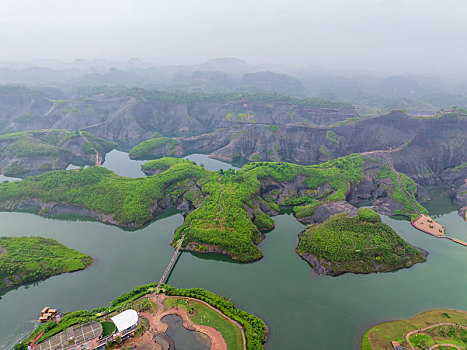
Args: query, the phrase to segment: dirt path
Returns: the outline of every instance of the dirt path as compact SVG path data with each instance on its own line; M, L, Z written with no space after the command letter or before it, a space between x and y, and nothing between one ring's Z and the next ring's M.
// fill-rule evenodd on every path
M177 307L165 310L165 306L164 301L167 297L161 294L151 296L151 300L159 307L154 315L148 312L144 312L141 314L149 320L149 334L164 333L167 331L168 325L161 320L165 316L174 314L181 317L183 321L183 327L191 331L197 331L206 335L210 338L211 344L211 350L227 350L227 345L221 333L212 327L202 325L198 325L192 322L188 316L185 309ZM185 299L201 302L218 312L220 311L211 307L212 306L197 299L189 298ZM240 326L244 342L244 349L246 344L243 330Z
M421 212L418 207L412 200L408 194L406 192L402 185L401 178L401 173L399 172L395 169L393 164L389 157L388 158L386 154L382 154L382 157L386 160L392 171L396 173L398 177L398 185L399 189L404 195L409 202L415 210L420 217L421 213Z
M173 264L180 250L185 238L185 232L187 228L191 228L193 224L194 221L205 222L209 222L209 220L193 219L192 219L189 226L182 231L182 236L172 257L164 273L159 281L156 289L156 293L160 287L160 285L164 282L166 277L170 271ZM221 182L221 177L219 174L218 182L222 189L219 195L218 201L218 205L220 209L216 212L216 223L218 220L218 215L224 211L224 208L221 203L223 193L225 192L225 189Z
M451 323L438 323L427 327L415 330L408 333L407 332L406 339L407 343L408 343L412 350L416 349L412 344L409 339L409 338L414 334L420 333L433 328L440 326L446 326L444 325L451 326L460 327L467 330L467 327ZM439 346L439 345L444 346L451 346L456 348L457 349L461 350L460 348L455 345L451 344L439 344L429 348L433 349Z
M224 211L224 209L221 203L222 196L225 191L225 189L221 182L221 177L219 174L218 182L222 189L222 191L220 193L218 200L218 205L220 209L216 214L216 223L218 220L218 215Z
M450 346L448 347L453 347L458 350L462 350L461 348L456 345L452 344L437 344L429 348L429 350L435 349L439 347L440 346L445 347Z
M100 154L97 149L93 147L92 149L94 150L96 159L95 161L95 165L96 167L100 167L102 162L102 158ZM88 143L90 143L88 138L81 132L79 132L82 139L84 140L85 144Z

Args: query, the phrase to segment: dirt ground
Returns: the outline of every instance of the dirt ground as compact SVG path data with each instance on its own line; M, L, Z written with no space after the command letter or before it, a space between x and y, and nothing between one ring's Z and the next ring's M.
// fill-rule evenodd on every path
M147 332L145 332L142 336L135 338L127 340L123 343L123 345L120 349L128 349L149 350L162 350L162 347L158 344L153 341L152 338L151 334Z
M166 333L168 325L160 320L167 315L174 314L179 315L183 320L183 326L187 329L194 330L207 335L210 339L211 343L211 350L227 350L227 346L223 337L222 334L212 327L199 325L192 323L187 314L185 309L181 308L172 308L166 311L164 304L165 295L154 295L151 299L158 307L156 313L152 314L148 312L143 312L142 315L149 320L149 332Z
M412 225L416 228L424 232L437 236L444 236L445 234L444 228L438 223L431 218L430 216L422 214L421 216L412 222ZM431 221L433 222L428 222Z

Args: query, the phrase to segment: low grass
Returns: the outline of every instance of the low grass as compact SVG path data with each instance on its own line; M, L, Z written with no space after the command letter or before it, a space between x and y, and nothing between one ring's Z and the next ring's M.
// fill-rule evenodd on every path
M392 350L391 341L399 341L404 348L410 348L404 338L408 332L439 323L450 323L463 325L467 324L467 312L459 310L441 309L436 309L424 312L415 315L412 319L393 321L380 324L373 327L364 335L369 339L370 349L377 350ZM441 327L437 327L424 333L428 335L436 343L448 343L455 344L463 348L467 348L467 333L457 328L454 333L449 334L449 329L445 334L447 336L440 336Z
M103 330L102 334L102 338L104 338L108 336L114 332L116 327L114 323L109 321L103 321L105 322L101 322Z
M420 349L425 349L435 344L435 343L431 336L421 333L420 334L416 334L410 337L409 339L412 344L416 347Z
M226 343L229 350L243 349L243 338L240 329L230 320L219 312L212 309L201 302L193 300L181 299L176 297L172 297L165 300L166 309L173 307L180 307L186 309L187 314L189 310L194 309L196 315L192 316L188 315L188 316L192 322L199 325L209 326L218 330L222 335Z
M364 335L362 339L361 350L372 350L372 348L369 341L368 337L369 333L369 329Z

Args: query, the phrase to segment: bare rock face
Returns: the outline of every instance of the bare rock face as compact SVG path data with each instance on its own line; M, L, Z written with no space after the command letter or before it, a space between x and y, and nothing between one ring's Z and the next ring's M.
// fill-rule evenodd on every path
M358 214L358 209L349 203L345 201L339 201L335 202L329 202L322 205L317 208L311 217L310 223L321 223L325 221L335 214L348 213L350 217L356 217Z
M315 275L321 276L326 275L333 275L333 272L332 267L330 262L323 260L325 259L320 259L312 254L304 253L300 256L309 263L312 269L312 273Z
M458 210L458 214L465 220L467 220L467 164L463 164L465 165L457 168L448 169L442 172L440 176L441 180L450 187L448 193L450 196L454 205Z

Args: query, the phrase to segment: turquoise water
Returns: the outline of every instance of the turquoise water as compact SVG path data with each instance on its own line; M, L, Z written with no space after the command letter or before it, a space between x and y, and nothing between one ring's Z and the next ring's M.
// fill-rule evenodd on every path
M373 324L393 319L406 318L424 310L439 307L467 309L467 248L449 241L435 238L414 229L409 222L383 217L384 222L389 223L407 242L431 252L426 263L392 273L365 275L346 274L338 277L314 276L308 264L295 254L297 235L305 227L290 215L281 215L274 218L276 227L259 246L264 251L264 258L252 264L238 264L217 256L201 256L189 253L182 253L168 282L178 287L202 287L229 298L239 307L253 313L267 322L270 332L265 349L358 349L362 334ZM8 236L37 235L54 238L70 247L95 257L95 265L83 271L57 276L3 293L0 302L0 350L9 349L34 328L38 314L45 305L68 311L90 309L107 304L114 298L138 285L158 281L174 251L170 244L174 231L183 221L182 215L177 214L158 220L140 230L131 232L96 222L55 220L24 213L4 213L0 214L0 234ZM467 225L455 212L443 213L436 219L446 227L448 234L467 242Z

